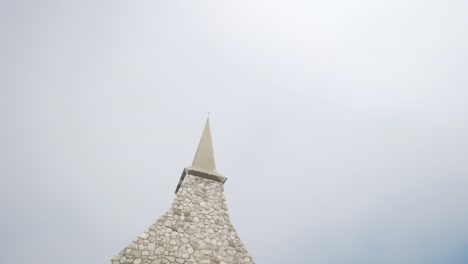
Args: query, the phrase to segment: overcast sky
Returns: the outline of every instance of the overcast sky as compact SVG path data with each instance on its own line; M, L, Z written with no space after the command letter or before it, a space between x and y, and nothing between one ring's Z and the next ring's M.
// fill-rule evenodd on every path
M419 0L289 1L264 0L170 1L10 1L0 0L0 234L0 264L56 263L77 264L106 263L169 208L182 170L192 162L208 111L212 112L211 127L218 171L227 177L225 191L232 222L256 263L275 264L295 263L344 264L466 264L468 260L468 3L462 0L428 1Z

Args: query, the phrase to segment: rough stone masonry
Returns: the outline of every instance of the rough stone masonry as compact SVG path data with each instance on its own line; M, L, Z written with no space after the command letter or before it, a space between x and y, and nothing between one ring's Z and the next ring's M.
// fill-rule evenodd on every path
M184 169L178 186L176 190L176 196L169 210L116 256L111 260L110 264L148 264L171 263L212 263L227 264L254 263L230 221L225 198L223 184L227 179L216 171L210 133L209 121L208 119L192 166Z

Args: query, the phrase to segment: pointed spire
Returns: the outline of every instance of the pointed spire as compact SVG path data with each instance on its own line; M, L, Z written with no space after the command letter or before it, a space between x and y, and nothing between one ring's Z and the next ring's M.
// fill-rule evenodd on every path
M193 161L192 166L194 168L200 169L204 171L211 172L216 172L216 169L214 155L212 142L210 129L209 118L207 118L206 122L197 150L195 157Z
M179 182L176 188L176 195L183 182L186 174L188 174L204 178L211 180L220 182L224 184L226 181L228 179L216 171L216 170L211 134L209 122L209 117L208 117L196 152L195 157L193 161L192 166L185 168L182 174Z

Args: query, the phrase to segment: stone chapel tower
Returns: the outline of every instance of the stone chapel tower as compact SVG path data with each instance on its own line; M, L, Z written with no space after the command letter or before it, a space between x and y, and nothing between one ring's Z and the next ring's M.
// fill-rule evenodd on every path
M116 256L108 264L127 264L206 263L227 264L254 263L230 221L223 189L223 185L227 179L216 171L209 121L207 118L204 129L192 166L185 168L175 191L176 196L169 210Z

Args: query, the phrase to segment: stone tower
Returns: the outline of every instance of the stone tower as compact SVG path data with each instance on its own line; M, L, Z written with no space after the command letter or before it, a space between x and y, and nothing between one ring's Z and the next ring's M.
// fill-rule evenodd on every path
M110 261L110 264L124 264L189 263L231 263L235 264L246 263L254 263L244 246L230 221L223 189L223 185L227 179L216 171L209 122L208 118L192 165L192 166L185 168L175 191L176 196L169 210Z

